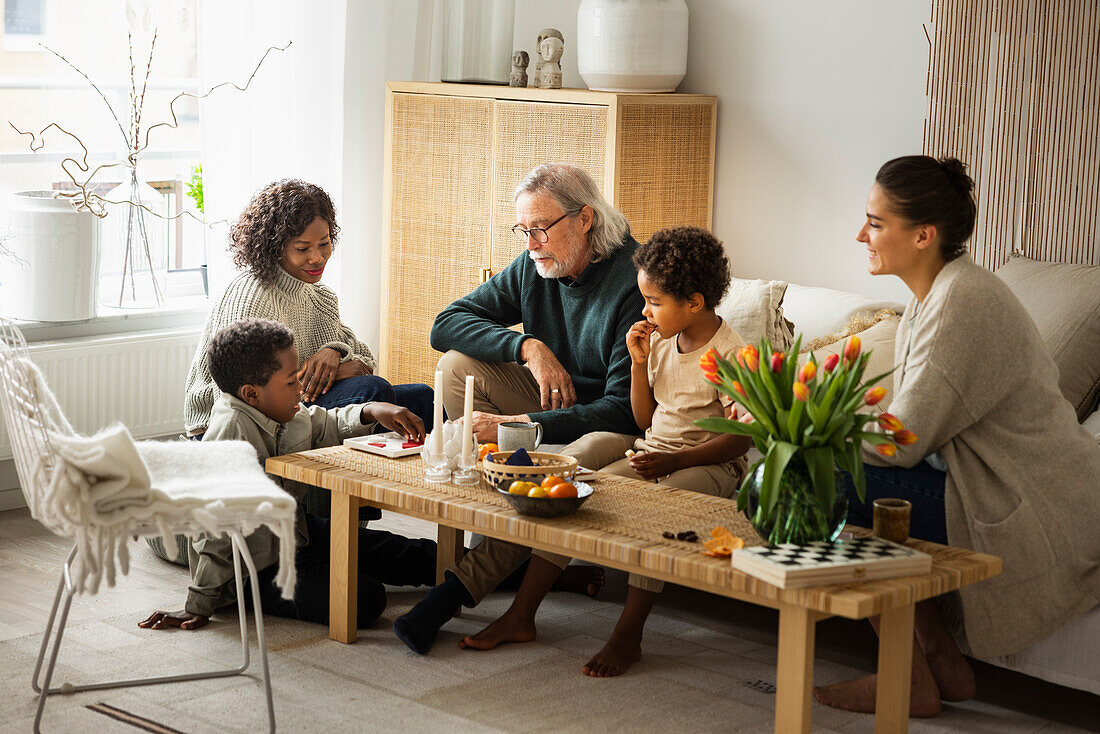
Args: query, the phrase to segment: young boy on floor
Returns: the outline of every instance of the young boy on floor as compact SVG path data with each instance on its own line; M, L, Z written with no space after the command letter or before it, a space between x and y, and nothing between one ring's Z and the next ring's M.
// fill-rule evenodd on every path
M703 377L698 361L710 348L729 358L744 342L714 310L731 284L730 266L721 243L704 229L683 227L659 231L635 253L639 288L645 300L644 319L634 324L625 336L632 361L631 404L637 425L645 430L644 438L612 433L591 434L579 440L599 442L602 456L594 467L606 472L724 497L733 496L747 467L744 456L750 444L746 437L711 433L694 426L694 420L733 414L728 399ZM535 614L547 591L570 559L536 550L514 602L504 615L477 634L463 639L462 648L488 650L503 642L524 642L536 639ZM640 657L643 626L664 583L631 573L623 611L606 645L581 668L584 674L596 677L618 676Z
M220 330L211 342L207 355L212 375L222 393L214 405L204 440L247 440L256 450L261 466L268 457L341 444L343 438L369 434L379 423L414 440L424 440L423 421L408 409L388 403L375 402L330 409L300 406L302 386L297 376L299 362L293 332L281 323L262 319L236 321ZM274 582L277 569L278 541L268 528L262 527L245 538L257 570L263 613L328 625L329 619L329 521L306 514L300 502L306 486L285 480L282 486L299 500L296 521L297 550L295 559L298 581L292 600L284 599ZM384 585L430 585L434 583L436 546L432 540L409 539L384 531L359 529L358 627L369 626L387 606ZM205 626L215 611L236 602L231 540L227 537L202 537L190 543L189 560L192 581L183 611L157 611L138 624L142 628L195 630Z

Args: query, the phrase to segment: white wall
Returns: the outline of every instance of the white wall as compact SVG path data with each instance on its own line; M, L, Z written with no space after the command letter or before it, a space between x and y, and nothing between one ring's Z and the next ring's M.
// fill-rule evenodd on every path
M867 191L880 164L894 156L919 152L927 100L924 93L928 46L921 24L929 21L930 3L924 0L689 0L689 70L678 91L717 95L718 118L714 232L724 241L738 276L768 278L848 290L905 301L909 294L898 280L867 276L865 251L853 238L861 223ZM584 87L576 65L576 13L580 0L517 0L515 48L532 51L540 28L557 26L566 36L563 85Z
M865 252L853 238L861 223L867 191L879 165L894 156L919 152L927 102L924 92L928 46L921 24L928 22L930 2L920 0L687 0L690 13L688 74L679 90L719 96L714 231L725 242L738 276L770 278L843 289L905 302L909 294L897 279L867 276ZM345 120L344 237L341 298L344 317L371 345L378 345L378 289L381 252L381 177L384 80L391 79L439 80L439 30L426 42L423 30L428 17L440 18L440 2L390 0L378 3L349 3L345 105L357 107ZM581 0L517 0L514 47L533 53L536 36L543 27L556 27L564 33L563 82L566 87L584 87L576 65L576 12ZM414 46L419 50L412 61L397 50ZM370 44L351 41L366 31L373 40Z

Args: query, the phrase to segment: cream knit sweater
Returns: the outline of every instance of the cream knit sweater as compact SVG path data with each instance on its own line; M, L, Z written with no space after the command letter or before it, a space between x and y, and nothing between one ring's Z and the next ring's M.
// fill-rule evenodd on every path
M907 314L918 313L912 322L904 317L897 333L892 411L919 439L888 460L864 446L864 462L911 467L935 451L946 461L946 528L950 544L1003 558L1002 574L960 591L967 640L975 656L984 657L1010 654L1051 634L1100 602L1100 447L1076 419L1074 409L1058 389L1058 372L1030 316L1004 283L965 254L942 268L918 312L915 298L905 308Z
M274 283L265 286L250 272L241 273L229 285L211 310L199 345L190 367L186 388L184 415L186 429L189 434L206 428L215 399L221 394L210 374L207 353L210 342L220 329L238 320L249 318L265 318L281 322L292 330L300 360L304 361L323 348L333 348L341 353L343 362L355 358L375 371L377 363L368 346L357 339L352 330L341 322L336 294L325 285L306 283L291 276L279 267Z

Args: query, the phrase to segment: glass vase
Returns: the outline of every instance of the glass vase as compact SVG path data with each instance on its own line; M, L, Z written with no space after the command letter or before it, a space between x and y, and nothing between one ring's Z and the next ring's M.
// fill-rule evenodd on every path
M167 206L164 196L139 178L136 170L131 170L126 180L107 194L107 216L102 222L102 242L100 296L103 305L118 308L151 308L164 305L168 264L168 233Z
M801 545L816 541L831 541L836 539L845 524L848 506L845 490L845 476L840 470L835 471L835 499L832 506L827 508L821 506L810 474L797 454L791 460L779 478L778 497L774 510L770 512L760 504L759 498L763 480L764 464L759 465L747 484L740 490L749 492L745 513L757 533L769 544L791 543Z

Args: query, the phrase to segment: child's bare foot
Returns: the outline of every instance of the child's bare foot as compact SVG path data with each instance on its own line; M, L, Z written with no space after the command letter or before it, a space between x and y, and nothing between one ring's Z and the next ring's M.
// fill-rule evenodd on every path
M631 665L639 660L641 656L640 640L634 643L624 642L616 644L613 640L609 640L600 651L595 654L582 668L582 673L592 677L613 677L623 674Z
M533 620L523 615L507 613L473 636L466 636L458 644L464 649L489 650L502 643L511 642L530 642L536 639L537 631Z
M836 708L863 713L874 713L876 702L876 676L873 675L828 686L814 688L814 697L819 703ZM915 675L910 695L910 705L909 716L918 718L926 718L938 715L941 710L940 693L933 678L929 675Z
M565 591L584 594L590 597L596 597L605 584L605 573L603 567L586 565L570 565L565 568L553 587L554 590Z

